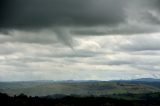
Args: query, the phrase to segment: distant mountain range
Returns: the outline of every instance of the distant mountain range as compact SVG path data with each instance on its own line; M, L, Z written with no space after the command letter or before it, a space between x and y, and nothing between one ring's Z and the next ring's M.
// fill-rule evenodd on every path
M151 82L160 82L160 79L150 78L141 78L137 79L125 80L113 80L105 81L101 80L103 81L99 80L40 80L26 81L5 81L1 82L0 80L0 83L9 83L22 82L26 83L27 82L34 82L35 83L44 82L42 83L46 82L47 83L51 82L54 83L52 82L57 83L71 83L75 82L73 83L77 82L76 83L91 82L118 82L116 81L125 82L130 82L134 81L132 82L136 81Z
M126 80L110 80L112 81L125 82L140 82L138 81L143 82L160 82L160 79L148 78L141 78L139 79Z
M134 81L140 81L153 82L160 82L160 79L148 78L143 78L139 79L132 80Z

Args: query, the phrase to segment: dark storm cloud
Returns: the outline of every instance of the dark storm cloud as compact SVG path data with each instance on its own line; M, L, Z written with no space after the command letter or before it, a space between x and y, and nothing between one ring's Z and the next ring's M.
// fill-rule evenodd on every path
M0 10L0 28L2 29L13 28L17 29L22 28L40 28L53 26L62 25L76 25L85 26L100 25L104 24L105 25L112 25L117 24L124 21L123 2L125 0L73 0L1 0L0 5L1 5Z
M160 0L155 0L155 4L160 11Z
M52 41L52 35L54 35L59 39L56 42L60 42L74 49L75 42L72 36L73 35L115 35L121 34L122 35L127 35L145 33L149 33L160 32L159 25L160 25L159 10L160 10L159 5L159 0L133 0L135 1L127 0L0 0L0 33L4 33L1 35L14 35L13 32L20 31L25 31L30 34L33 30L34 35L29 36L26 34L18 36L16 34L12 37L8 37L11 39L1 40L3 42L13 41L16 42L39 43L43 43L54 42L56 41ZM43 34L43 30L47 30L45 36L39 33L40 30ZM50 38L47 31L52 32Z
M57 29L54 27L66 27L70 26L72 30L70 34L87 35L94 35L117 34L127 34L144 33L148 33L155 32L159 31L159 28L155 27L155 24L159 26L160 22L159 15L160 9L159 4L160 4L159 0L135 0L133 1L127 0L74 0L0 0L0 32L6 34L11 30L9 29L14 29L21 30L19 29L28 30L26 29L32 30L44 28L46 29L50 28ZM59 35L66 32L58 31L54 30L61 38L59 39L66 39L63 35ZM103 30L94 28L92 30L87 28L98 26L103 27ZM129 23L137 22L136 26ZM74 30L75 26L77 28L83 28L83 30L75 29ZM68 45L72 45L66 42L64 42ZM128 20L130 21L128 24ZM84 29L85 26L85 31Z

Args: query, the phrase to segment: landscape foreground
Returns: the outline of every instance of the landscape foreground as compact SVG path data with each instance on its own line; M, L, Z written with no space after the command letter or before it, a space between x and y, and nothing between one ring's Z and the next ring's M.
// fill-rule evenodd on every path
M159 80L145 79L137 79L139 80L127 81L61 81L57 82L53 81L47 81L15 82L1 82L0 85L0 104L3 104L3 106L9 106L13 105L18 106L160 106L160 82Z

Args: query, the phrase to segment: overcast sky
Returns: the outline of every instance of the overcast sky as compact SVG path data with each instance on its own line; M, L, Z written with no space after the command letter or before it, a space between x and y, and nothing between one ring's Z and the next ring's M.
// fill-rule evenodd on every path
M150 78L160 78L160 0L0 0L0 81L6 81L51 80L110 80L127 79Z

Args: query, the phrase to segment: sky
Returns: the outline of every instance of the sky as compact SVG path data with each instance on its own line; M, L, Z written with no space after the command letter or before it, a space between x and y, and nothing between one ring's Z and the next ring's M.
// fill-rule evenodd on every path
M43 80L101 80L105 81L112 80L126 80L142 78L160 78L160 0L0 0L0 81L20 81Z

